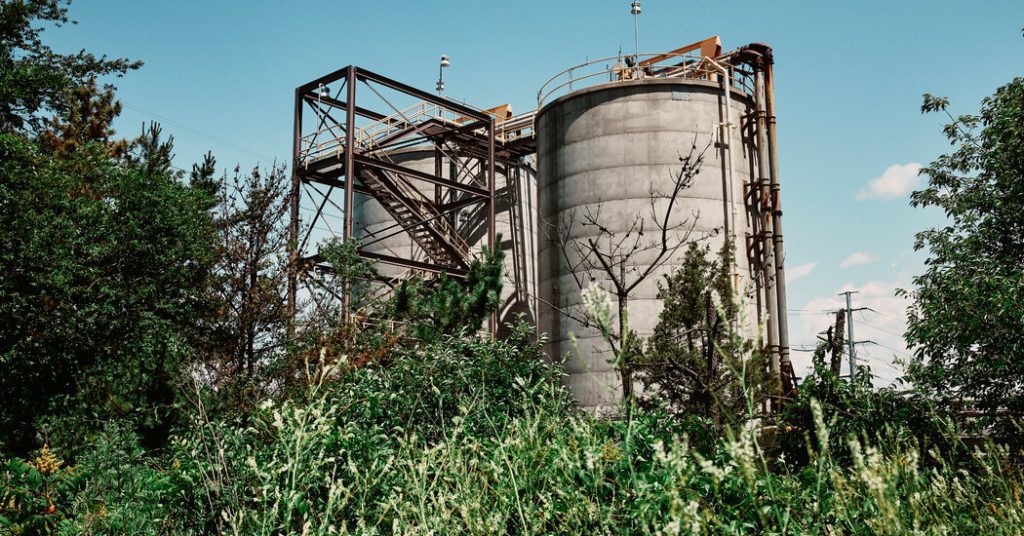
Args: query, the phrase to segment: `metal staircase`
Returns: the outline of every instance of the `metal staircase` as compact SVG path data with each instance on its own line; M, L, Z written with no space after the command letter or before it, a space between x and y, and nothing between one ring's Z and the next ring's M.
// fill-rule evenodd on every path
M390 165L378 166L364 162L354 166L353 174L362 187L360 191L378 201L431 262L441 267L468 270L473 251L467 242L468 235L465 222L458 224L418 187L415 179L394 169L402 167L392 159L388 152L415 139L448 145L462 157L484 162L493 157L488 151L486 127L471 128L470 116L435 102L421 101L402 109L393 109L393 113L379 116L371 122L352 128L353 148L345 148L345 128L323 120L319 128L299 137L298 163L303 173L324 175L344 174L344 160L348 149ZM507 118L494 110L476 110L499 119L495 124L499 131L492 134L500 158L516 158L532 152L534 111ZM486 228L486 204L468 204L468 209L479 221L473 223ZM317 96L318 107L324 103Z
M369 166L360 166L357 177L365 187L374 192L374 197L410 236L432 261L442 265L458 268L466 268L471 248L458 233L413 184L399 174Z

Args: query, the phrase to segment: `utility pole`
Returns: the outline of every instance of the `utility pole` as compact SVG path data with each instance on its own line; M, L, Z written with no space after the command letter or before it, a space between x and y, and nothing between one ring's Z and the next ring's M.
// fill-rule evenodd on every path
M847 329L848 330L847 339L849 358L850 375L851 379L856 375L856 345L854 335L853 319L852 294L859 292L857 291L846 291L838 295L845 295L846 301Z

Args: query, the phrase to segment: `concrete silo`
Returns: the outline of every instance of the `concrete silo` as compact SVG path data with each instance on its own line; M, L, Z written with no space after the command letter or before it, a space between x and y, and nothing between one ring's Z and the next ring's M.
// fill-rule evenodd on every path
M348 66L297 87L293 156L296 163L290 200L291 213L288 311L295 318L298 286L310 270L330 270L299 236L303 194L313 191L310 229L317 229L325 202L345 212L341 236L362 238L361 257L378 263L383 274L392 278L414 271L463 273L473 254L500 233L507 258L502 321L525 311L549 337L548 354L556 360L567 355L568 385L583 407L614 409L622 399L621 382L607 346L580 309L586 287L594 282L610 290L609 266L580 269L581 250L563 247L567 241L582 245L598 235L610 242L633 240L639 245L617 269L643 275L628 289L630 328L642 337L652 333L662 306L657 296L657 281L682 264L678 249L665 258L655 244L663 235L676 244L699 238L713 246L728 238L735 247L731 272L749 323L749 333L762 339L776 385L771 395L791 394L793 375L789 365L786 311L771 48L754 43L723 54L719 38L715 37L663 54L608 58L569 68L540 88L537 110L514 116L507 105L484 111L415 88L357 66ZM674 177L694 150L705 155L688 188L673 193ZM417 103L399 111L390 92ZM661 233L650 224L667 214L669 232ZM357 104L357 95L370 96L370 106ZM347 306L348 294L336 297Z
M656 219L662 217L683 158L695 147L697 152L707 148L703 163L691 186L678 193L670 220L674 240L703 237L717 250L728 235L735 245L734 284L746 297L750 335L755 335L760 294L756 282L760 266L752 266L748 256L751 235L756 235L758 215L746 202L759 170L755 136L745 135L744 122L757 115L755 97L707 70L698 76L657 76L624 67L609 72L616 80L572 91L544 104L538 112L535 127L537 142L540 241L538 290L540 298L539 329L549 335L548 355L566 358L567 385L582 407L600 413L614 412L622 399L622 382L607 343L581 313L584 287L595 282L608 290L611 285L604 269L582 270L589 264L578 262L592 239L640 241L641 246L624 269L643 272L655 261L662 237L649 226L643 236L628 238L625 233L635 232L638 218ZM658 281L682 264L680 250L629 292L628 325L641 337L652 335L662 304L657 297ZM691 223L676 227L686 219Z

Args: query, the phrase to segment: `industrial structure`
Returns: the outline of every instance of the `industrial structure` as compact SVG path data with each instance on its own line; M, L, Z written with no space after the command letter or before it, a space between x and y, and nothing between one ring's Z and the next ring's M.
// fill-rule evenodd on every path
M324 236L361 240L358 255L379 265L381 289L413 274L463 276L482 245L506 250L506 288L502 310L489 323L491 333L514 314L524 313L548 338L548 357L564 361L569 389L582 406L600 412L615 408L622 399L623 381L598 330L579 312L587 285L629 282L629 327L640 336L651 335L658 318L657 281L679 265L678 247L693 240L733 244L732 280L748 311L747 332L763 341L780 394L792 387L788 335L771 48L754 43L725 53L717 36L667 53L606 57L566 69L540 87L536 110L515 116L508 104L484 110L443 97L444 56L436 96L353 65L299 86L295 94L294 169L291 197L292 268L289 281L289 309L295 317L300 292L315 294L307 274L326 269L316 247ZM598 239L628 250L609 266L613 254L599 249ZM348 314L350 291L334 294ZM692 171L682 189L680 166Z

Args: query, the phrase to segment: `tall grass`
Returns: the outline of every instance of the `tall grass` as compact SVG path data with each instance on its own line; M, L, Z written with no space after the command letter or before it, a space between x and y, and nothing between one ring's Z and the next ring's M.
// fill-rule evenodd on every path
M1007 450L993 445L975 450L967 459L956 459L934 449L921 451L911 440L866 441L848 437L849 455L838 457L830 453L830 417L815 406L815 426L806 432L809 462L796 464L765 451L754 428L733 429L712 448L691 448L681 426L661 413L638 410L622 421L598 420L575 410L561 384L559 370L543 363L536 348L523 337L509 342L448 340L398 356L387 366L332 373L332 381L314 382L303 400L265 401L255 414L230 421L196 417L194 425L176 435L169 453L147 457L113 439L99 438L95 458L72 469L85 481L60 508L67 516L59 525L65 533L406 534L1021 534L1021 472L1007 464ZM0 515L15 523L24 522L32 478L10 472L3 473L5 490ZM130 457L110 450L130 450Z
M240 451L232 455L235 486L245 500L223 506L224 529L237 534L341 534L345 533L458 534L622 534L756 533L761 534L960 534L965 533L1018 534L1021 530L1020 472L1006 464L1007 451L995 446L976 450L970 460L953 460L934 450L922 452L911 442L868 444L850 437L851 463L829 453L828 417L815 405L816 427L808 433L810 463L796 467L765 452L754 429L734 430L711 451L692 451L677 425L661 414L636 411L628 421L600 421L573 410L554 370L539 363L531 351L479 341L436 345L423 351L408 368L399 363L386 370L358 371L340 385L314 387L308 403L267 404L250 427L218 430ZM502 394L496 401L489 385Z

